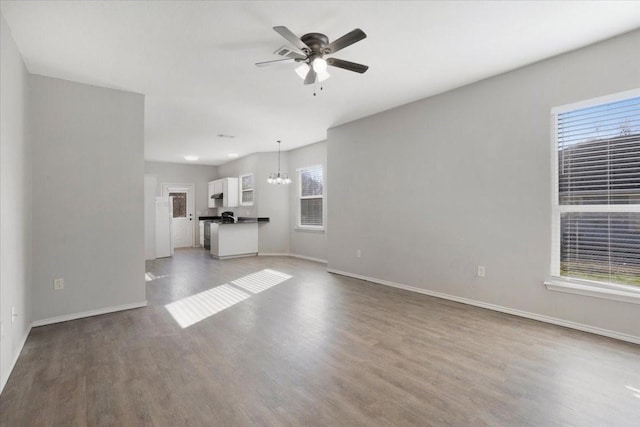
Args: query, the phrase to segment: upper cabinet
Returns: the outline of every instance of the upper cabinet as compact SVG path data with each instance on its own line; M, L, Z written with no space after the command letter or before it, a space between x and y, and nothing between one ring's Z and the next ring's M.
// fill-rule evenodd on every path
M208 183L208 207L212 208L221 207L238 207L238 196L239 192L238 183L238 178L224 178L218 180L212 181Z
M239 201L241 206L253 206L254 202L254 183L253 174L246 174L239 177L240 195L240 199Z

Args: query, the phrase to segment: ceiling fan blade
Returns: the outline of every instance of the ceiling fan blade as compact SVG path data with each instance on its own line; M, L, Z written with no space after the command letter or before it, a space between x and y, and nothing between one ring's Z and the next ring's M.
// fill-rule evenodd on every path
M326 46L326 50L328 50L331 54L336 52L349 46L367 37L365 33L360 29L354 29L354 30L335 40Z
M369 67L365 65L356 63L335 58L329 58L326 60L328 65L360 73L363 73L367 71Z
M304 54L292 51L283 56L289 57L288 58L304 60L308 57Z
M285 26L276 26L272 28L279 34L283 37L292 45L296 47L302 51L309 48L301 39L292 32Z
M262 67L281 64L295 64L296 62L294 58L285 58L283 59L279 59L254 63L258 67Z
M306 76L304 82L305 85L307 85L315 83L317 75L317 74L313 68L314 67L310 67L309 71Z

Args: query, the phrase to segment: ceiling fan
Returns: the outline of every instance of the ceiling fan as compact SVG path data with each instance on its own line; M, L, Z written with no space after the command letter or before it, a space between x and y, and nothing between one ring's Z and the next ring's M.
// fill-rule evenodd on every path
M331 55L365 38L366 34L360 29L355 29L330 43L326 35L319 33L309 33L299 37L284 26L276 26L272 28L290 43L295 49L283 46L274 53L285 58L255 63L257 67L261 67L284 63L300 64L296 71L304 81L305 85L321 82L328 78L327 65L355 72L362 73L367 72L368 66L335 58L324 58L325 55Z

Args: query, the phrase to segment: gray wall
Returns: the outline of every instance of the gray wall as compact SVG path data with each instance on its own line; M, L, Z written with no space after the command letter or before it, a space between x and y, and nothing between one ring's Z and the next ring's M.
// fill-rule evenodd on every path
M289 254L289 186L268 184L266 180L270 173L277 170L278 156L277 151L268 153L258 153L232 161L218 167L218 174L220 178L231 177L237 177L244 174L253 173L255 186L253 207L239 207L235 209L227 209L235 212L237 216L250 216L269 217L271 222L259 224L259 254ZM281 158L281 172L291 172L288 168L288 154L283 152Z
M290 201L290 254L325 261L327 260L327 235L328 231L327 216L328 192L326 172L327 174L327 146L326 141L299 148L288 152L288 164L290 176L293 180L289 193ZM322 165L324 176L324 195L323 206L325 222L325 232L321 233L315 231L311 232L307 230L296 230L298 220L299 210L298 196L299 194L299 176L296 170L306 167L317 165Z
M29 104L33 159L33 321L130 304L145 303L144 263L144 152L144 96L40 76L31 75ZM53 291L53 278L65 278L65 290Z
M145 239L145 260L151 260L156 259L156 203L157 181L157 176L152 174L145 174L144 179L144 217L145 229L144 233Z
M0 114L0 319L2 323L2 337L0 341L0 392L5 384L29 330L31 318L31 210L31 152L27 129L27 117L26 113L28 86L26 69L5 19L0 14L0 91L1 95ZM12 307L15 307L17 316L12 323Z
M328 179L330 191L329 218L329 268L546 316L640 337L640 305L547 291L542 282L550 277L551 174L550 111L552 107L640 87L640 30L455 90L331 129L328 133ZM475 278L477 264L486 266L486 279ZM360 259L354 255L359 247L363 251Z

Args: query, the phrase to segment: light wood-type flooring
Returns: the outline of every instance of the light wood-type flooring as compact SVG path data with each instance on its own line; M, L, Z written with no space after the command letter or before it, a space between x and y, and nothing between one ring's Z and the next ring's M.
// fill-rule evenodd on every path
M257 257L217 261L200 249L178 250L173 258L147 262L149 307L34 328L0 399L0 425L5 426L294 426L640 426L640 346L551 325L327 273L324 265L286 257ZM206 318L211 309L231 306Z

